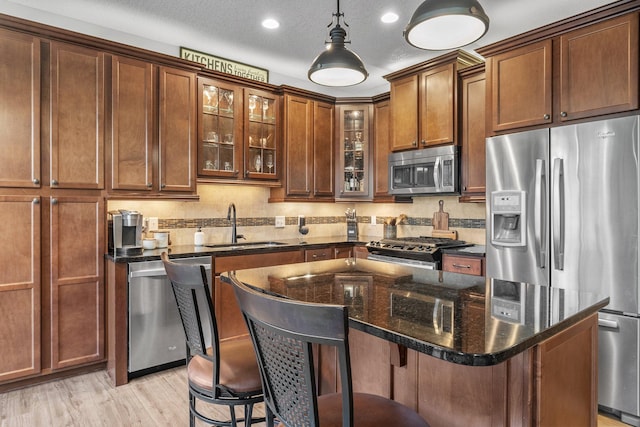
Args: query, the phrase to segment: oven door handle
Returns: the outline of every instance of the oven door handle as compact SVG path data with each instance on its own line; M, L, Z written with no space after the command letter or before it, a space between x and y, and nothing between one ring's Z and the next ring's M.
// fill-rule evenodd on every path
M432 314L433 326L434 330L437 335L442 335L442 321L443 311L442 309L443 305L442 301L438 298L436 298L434 304L433 312Z

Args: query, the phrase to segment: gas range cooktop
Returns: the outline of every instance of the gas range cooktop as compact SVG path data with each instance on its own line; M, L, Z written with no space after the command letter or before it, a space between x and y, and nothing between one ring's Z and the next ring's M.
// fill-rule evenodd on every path
M417 237L410 237L390 239L384 239L367 243L367 248L370 253L406 259L411 259L429 262L437 262L441 260L441 249L445 248L466 247L472 245L461 240L423 236Z

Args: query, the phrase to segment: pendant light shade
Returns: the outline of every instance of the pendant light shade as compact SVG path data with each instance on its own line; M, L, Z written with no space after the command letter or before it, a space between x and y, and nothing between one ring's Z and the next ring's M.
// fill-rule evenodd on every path
M346 30L340 26L340 18L344 16L340 12L338 0L337 13L333 14L337 19L336 26L330 30L330 36L331 40L328 44L328 48L319 54L313 62L308 72L308 78L315 83L326 86L350 86L358 84L366 80L368 74L362 61L358 55L346 48L345 44Z
M408 43L418 48L432 50L444 50L457 48L471 43L479 39L487 32L489 25L489 18L477 0L425 0L416 10L404 31L404 36Z

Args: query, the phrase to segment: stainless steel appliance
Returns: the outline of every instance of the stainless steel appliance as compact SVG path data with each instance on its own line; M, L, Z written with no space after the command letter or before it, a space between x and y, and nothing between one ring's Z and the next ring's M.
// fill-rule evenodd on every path
M146 261L129 263L129 282L128 347L129 351L128 368L129 376L133 377L161 369L179 365L185 361L186 355L185 335L170 282L167 277L162 261ZM179 263L203 264L207 270L207 276L208 282L211 287L211 257L194 257L172 260ZM204 295L201 295L201 302L200 307L205 307ZM210 342L210 336L205 336L205 341ZM205 326L204 330L208 332L209 328Z
M440 269L443 248L465 247L472 246L464 241L452 239L423 236L417 237L409 237L390 239L383 239L379 241L370 241L366 246L369 253L368 259L393 263L435 270Z
M439 194L459 194L459 165L457 146L451 145L437 147L433 147L417 150L413 150L389 154L388 162L389 168L389 193L398 195Z
M143 215L136 211L122 210L108 212L108 244L109 252L116 256L128 256L141 254L143 249L142 245Z
M600 315L599 350L599 403L603 409L612 411L629 424L640 425L639 347L640 317L638 275L639 190L638 153L639 117L633 116L488 138L486 148L487 222L486 271L488 277L508 281L542 284L567 289L576 289L610 296L610 303ZM550 316L562 309L568 302L550 300Z

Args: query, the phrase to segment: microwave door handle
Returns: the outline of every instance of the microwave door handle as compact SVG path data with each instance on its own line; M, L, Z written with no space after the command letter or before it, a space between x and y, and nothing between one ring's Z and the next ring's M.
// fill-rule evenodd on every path
M564 191L564 180L563 159L557 158L554 161L554 173L553 180L554 184L553 203L553 235L554 255L555 269L560 270L564 270L564 246L565 242L564 229L565 213L564 200L565 196Z
M433 176L434 178L435 188L438 193L441 189L441 161L440 157L437 157L435 161Z
M547 247L546 230L546 193L546 176L545 161L542 159L536 159L534 213L534 227L535 243L538 253L538 268L546 268Z
M434 330L437 335L441 335L442 331L441 321L442 311L442 301L436 297L434 304L433 312L432 314L433 326Z

